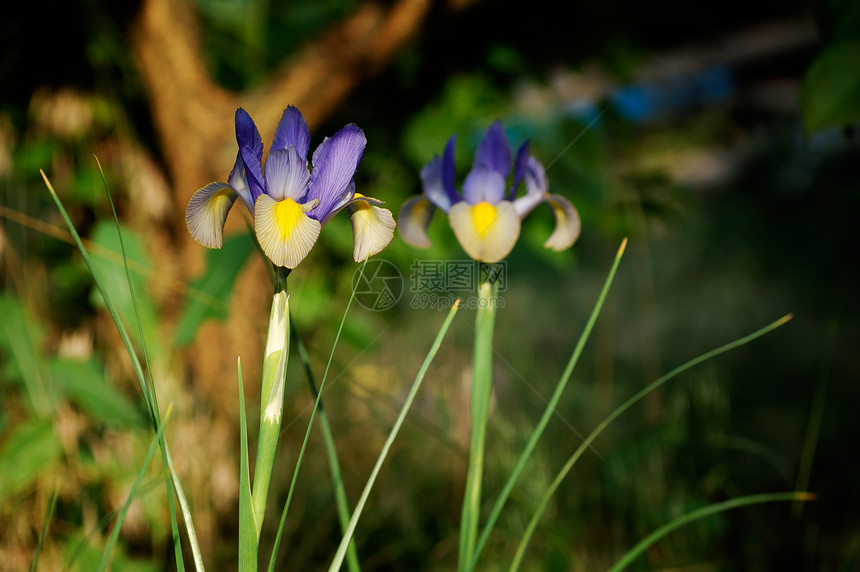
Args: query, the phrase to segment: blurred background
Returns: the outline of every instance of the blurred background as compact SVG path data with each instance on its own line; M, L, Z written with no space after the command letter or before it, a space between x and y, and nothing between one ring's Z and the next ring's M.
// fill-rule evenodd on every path
M514 146L527 140L547 169L551 190L573 200L582 218L583 234L571 250L559 254L541 248L553 227L548 208L531 214L507 263L507 282L496 324L496 365L485 492L490 502L504 482L566 364L623 236L630 242L610 296L558 410L484 553L480 570L503 570L542 492L583 437L630 395L682 362L793 312L794 319L773 334L685 373L626 413L599 438L556 494L526 556L526 570L604 570L640 539L670 519L713 502L760 492L811 490L816 502L749 507L695 523L661 540L634 564L636 570L857 570L860 565L860 505L857 263L860 205L860 4L844 0L765 2L572 2L488 0L324 0L141 0L129 2L75 1L15 3L0 26L0 571L29 568L51 496L59 494L38 569L93 570L152 438L128 356L38 172L43 169L59 193L128 323L135 324L111 211L96 159L117 206L159 401L176 408L167 429L209 570L236 569L238 410L235 358L242 355L248 403L256 403L271 284L238 207L229 218L225 248L209 252L189 239L183 218L190 194L210 181L225 180L235 156L233 113L241 105L256 119L267 149L283 107L296 104L309 120L314 146L350 121L365 129L369 143L356 178L359 192L386 200L393 212L420 188L418 171L457 132L458 181L464 177L485 128L500 118ZM364 570L450 570L455 567L458 520L467 459L468 391L474 311L462 310L448 335L360 522L356 541ZM324 398L354 502L445 313L411 303L422 293L410 280L416 261L467 260L442 215L430 227L431 249L415 250L397 238L378 258L395 264L404 278L401 300L382 312L353 305L336 353ZM353 283L351 232L345 215L328 224L313 252L289 278L294 320L320 379ZM279 569L315 570L327 567L339 539L332 486L319 434L313 434L279 556ZM126 519L112 569L143 571L174 567L163 479L156 461ZM296 359L289 365L286 413L269 514L280 513L313 399ZM263 551L274 541L274 516L264 527Z

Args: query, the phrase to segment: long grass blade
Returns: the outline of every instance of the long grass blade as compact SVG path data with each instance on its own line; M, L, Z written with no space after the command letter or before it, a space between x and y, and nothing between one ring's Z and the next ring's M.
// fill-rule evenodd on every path
M61 201L46 174L40 170L43 179L82 256L95 284L118 331L131 361L139 385L150 415L150 420L155 431L158 426L158 412L149 398L147 387L146 376L136 353L133 348L131 340L107 289L96 271L88 252ZM170 507L170 514L175 556L178 570L185 570L175 512L172 491L168 491L168 503ZM162 437L162 447L163 463L166 457L169 472L172 471L166 442ZM174 473L170 473L175 487L178 483L178 477ZM202 560L196 562L198 571L203 571ZM193 533L193 528L188 533Z
M607 297L627 244L626 237L621 244L590 316L561 377L538 423L533 431L516 464L492 508L487 521L477 542L468 570L474 570L481 554L489 539L490 534L527 463L536 447L537 443L554 413L557 405L588 340Z
M351 512L345 488L333 434L324 405L320 397L319 414L319 422L324 444L333 482L338 518L342 533L346 532ZM319 394L310 364L308 352L292 320L290 321L291 335L295 341L299 359L303 366L312 393L316 399ZM353 539L349 545L346 559L349 572L361 572L356 545Z
M518 570L523 558L525 550L538 523L551 498L564 479L587 448L608 425L633 405L650 393L670 380L698 365L721 354L744 345L770 332L786 323L793 317L789 314L770 324L748 335L709 351L679 366L650 384L630 398L617 408L598 425L587 437L570 458L547 489L537 507L535 513L527 526L514 557L510 568L511 572Z
M116 543L129 507L136 494L139 487L148 469L156 450L159 446L162 435L168 421L172 412L172 407L169 405L156 433L152 440L142 465L129 491L125 501L119 512L105 548L99 568L100 572L105 571L109 565L111 555Z
M248 433L244 394L244 386L241 365L241 359L237 359L240 417L240 471L239 494L239 527L238 568L239 572L255 572L258 568L258 547L256 531L257 527L254 514L250 478L250 468L248 446Z
M384 444L373 469L355 509L328 572L338 572L343 562L349 542L352 540L358 521L381 468L407 414L426 374L459 307L459 298L452 306L419 370L397 418Z
M653 544L673 531L694 521L700 519L733 509L751 505L784 501L809 501L815 499L815 495L807 492L787 492L783 493L772 493L752 495L737 498L707 506L676 518L659 528L643 539L632 548L614 565L607 572L618 572L624 569Z
M118 216L103 169L98 158L94 155L102 180L104 188L110 204L119 242L124 269L135 315L142 352L147 374L144 380L144 399L148 406L153 427L156 431L163 425L161 421L156 391L152 374L152 368L149 360L147 346L136 296ZM171 487L171 479L178 484L179 480L168 461L167 444L162 438L162 463L172 479L164 478L168 497L168 506L176 553L177 565L185 569L179 541L178 525ZM200 551L197 539L192 525L188 532L193 554L199 555ZM198 560L197 569L202 571L202 560ZM190 522L190 513L185 515L186 522Z

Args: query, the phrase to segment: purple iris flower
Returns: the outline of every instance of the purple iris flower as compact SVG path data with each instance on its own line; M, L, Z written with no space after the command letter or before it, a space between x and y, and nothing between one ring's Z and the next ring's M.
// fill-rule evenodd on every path
M529 153L528 142L524 143L513 157L510 145L501 123L497 120L488 129L477 150L472 170L463 182L461 194L454 186L454 156L456 136L450 137L442 157L436 156L421 169L421 176L424 192L406 202L400 212L400 234L405 241L417 247L424 248L431 246L426 230L437 207L447 213L452 228L460 244L469 256L476 260L489 263L499 262L510 253L520 233L521 219L544 201L552 208L556 222L555 230L543 246L558 251L571 247L580 234L580 220L577 210L565 197L548 193L548 182L544 167ZM526 194L517 197L519 185L525 182ZM507 182L513 168L511 185L507 188Z
M237 198L241 198L253 217L255 234L266 256L277 266L295 268L308 254L318 238L321 228L336 214L345 208L349 210L354 236L354 260L362 261L384 249L392 241L395 223L390 211L381 207L382 201L356 193L353 177L366 145L366 139L362 130L354 124L349 124L321 143L312 154L312 170L308 169L309 131L304 118L297 108L290 106L283 112L263 171L263 145L257 127L245 110L239 108L235 115L236 135L239 151L227 183L217 181L199 189L192 197L187 207L186 222L190 233L197 242L210 248L220 248L223 243L223 228L228 212Z

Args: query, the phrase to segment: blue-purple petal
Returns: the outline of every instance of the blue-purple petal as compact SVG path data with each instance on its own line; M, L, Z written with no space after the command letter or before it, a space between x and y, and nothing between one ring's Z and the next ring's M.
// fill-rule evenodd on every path
M456 135L452 135L448 141L442 158L441 171L442 185L452 204L462 200L455 188L454 180L455 178L455 162L456 140Z
M499 203L504 199L505 189L505 181L498 172L482 166L473 169L466 178L463 184L463 194L466 201L473 205L484 202L494 205Z
M265 176L268 195L277 200L281 200L288 197L299 203L307 191L309 176L306 163L299 155L295 148L288 144L285 149L275 149L270 152L266 163Z
M474 167L484 166L500 174L505 180L510 172L512 159L510 145L501 122L497 120L488 129L477 150L474 162Z
M513 183L510 190L508 200L514 201L520 184L525 174L526 164L526 159L528 158L529 146L529 142L527 141L522 144L518 150L515 162Z
M272 148L271 150L285 149L288 145L292 145L302 160L306 160L310 142L310 133L306 122L300 111L295 107L290 105L284 111L275 133Z
M235 116L236 136L240 154L244 164L245 174L252 199L254 203L259 195L265 193L264 181L262 173L262 162L263 144L259 133L254 122L248 113L243 108L238 108Z
M349 124L340 130L330 138L326 138L315 151L313 157L313 169L311 173L310 185L306 201L320 200L319 205L308 215L318 220L322 221L338 202L349 185L360 161L367 141L363 131L354 124Z

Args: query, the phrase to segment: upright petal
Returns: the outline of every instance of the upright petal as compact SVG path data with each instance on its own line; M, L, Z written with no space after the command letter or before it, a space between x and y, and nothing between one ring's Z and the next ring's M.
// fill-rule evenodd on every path
M359 195L348 206L354 237L354 260L359 263L382 251L392 241L396 224L390 211L380 207L365 199L370 198ZM379 203L377 199L370 199L374 202Z
M293 146L287 143L287 148L270 151L266 164L265 176L268 195L277 200L290 198L297 202L306 195L310 176L305 162Z
M186 223L190 234L197 242L209 248L221 248L223 241L223 228L227 215L237 196L233 189L227 184L220 182L214 182L196 191L189 201L186 212Z
M449 213L450 224L460 244L469 256L476 260L491 263L500 261L512 250L520 231L520 219L509 201L502 201L495 205L485 202L472 205L466 202L460 202L453 206Z
M367 142L364 132L354 124L349 124L340 130L330 138L326 138L315 151L313 157L313 170L310 177L310 184L307 200L320 199L319 207L310 215L318 221L325 219L348 187L355 173Z
M514 169L514 179L507 199L513 201L516 196L519 186L525 174L526 165L529 154L529 142L525 141L520 147L517 153Z
M238 108L235 116L236 136L240 155L242 159L246 178L251 195L252 201L256 201L257 197L265 192L264 181L262 173L262 160L263 146L260 134L249 114L243 108Z
M484 166L500 174L502 179L506 179L510 172L512 159L511 154L510 145L501 122L497 120L488 129L477 150L474 162L474 167Z
M555 217L556 223L554 231L545 243L544 247L559 251L569 248L576 240L580 234L581 226L580 218L576 209L571 202L561 196L553 194L546 195L546 201L551 207Z
M545 171L541 163L532 156L529 156L525 162L525 174L526 194L513 202L521 219L545 199L548 191L548 182Z
M272 148L271 150L283 149L290 145L294 147L303 161L306 161L310 140L310 135L308 127L304 118L300 111L295 107L291 105L285 109L275 133Z
M432 246L426 231L437 207L424 195L417 195L402 205L398 218L399 222L398 229L401 236L407 243L419 248L427 248Z
M445 151L442 157L436 156L429 162L423 166L420 173L424 194L437 206L446 213L451 205L462 200L454 187L455 166L454 161L456 136L452 136L446 145Z
M254 204L248 184L247 178L245 172L244 163L242 159L241 152L237 152L237 157L232 170L228 178L228 183L240 197L252 215L254 214Z
M505 181L499 173L482 166L480 167L475 167L467 176L463 184L463 195L467 203L474 205L482 202L486 202L492 204L496 204L503 200L505 192Z
M277 266L284 266L288 268L295 268L307 255L318 238L321 227L319 222L309 217L305 211L305 205L300 205L290 198L278 201L265 194L258 197L255 207L256 212L254 220L255 231L259 244L269 259Z

